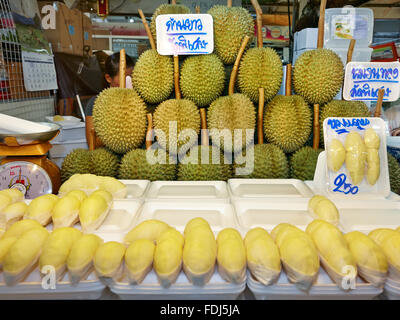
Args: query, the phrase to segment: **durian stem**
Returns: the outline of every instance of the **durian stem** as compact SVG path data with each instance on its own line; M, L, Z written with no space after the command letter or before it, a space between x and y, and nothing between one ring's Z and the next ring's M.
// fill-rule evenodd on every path
M313 132L313 149L316 150L319 148L320 133L319 118L319 104L314 104L314 113Z
M201 108L200 110L201 124L201 145L204 146L208 146L209 144L209 138L207 130L207 123L206 116L206 112L205 108Z
M178 55L174 55L173 60L174 58L174 82L176 99L181 99L181 95L179 83L179 57Z
M152 145L153 131L153 127L152 114L150 113L147 114L148 127L146 135L146 143L145 141L146 146L146 150L150 149Z
M352 57L356 41L355 39L351 39L351 41L350 41L348 50L347 55L347 63L348 63L352 61Z
M195 12L198 14L202 13L200 11L200 7L198 4L195 8Z
M378 97L376 105L374 117L380 117L381 115L382 106L384 94L384 89L379 89L378 93Z
M119 75L119 82L120 88L126 88L126 54L125 49L121 49L120 52L120 56Z
M156 48L154 40L147 22L142 10L140 9L138 9L138 12L142 20L142 22L144 26L146 32L149 39L150 44L152 49L155 50L156 50Z
M258 144L263 144L264 142L263 130L263 126L264 106L264 88L259 88L259 98L258 119L257 127L258 135Z
M250 38L246 35L243 40L237 56L232 70L230 78L228 94L230 95L234 94L234 90L237 73L241 58L247 45Z
M325 11L327 0L321 0L320 9L320 13L318 27L318 37L317 48L323 48L324 30L325 15Z
M228 8L232 7L232 0L227 0L227 7L230 7Z
M251 0L251 2L256 12L256 16L257 32L257 45L260 49L261 48L263 47L262 30L262 10L257 0Z
M291 64L287 64L286 67L286 77L285 90L285 94L286 96L290 96L291 94L291 89L292 71L292 66Z

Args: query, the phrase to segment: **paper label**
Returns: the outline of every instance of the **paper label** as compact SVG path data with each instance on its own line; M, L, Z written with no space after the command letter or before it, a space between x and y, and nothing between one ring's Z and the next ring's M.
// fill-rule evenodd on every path
M366 39L368 35L368 19L366 16L358 15L337 15L332 17L332 38L335 39L353 39L353 38L357 40L362 39Z
M51 90L58 89L56 72L54 62L53 55L42 54L31 52L22 51L22 61L23 67L24 83L26 91L36 91Z

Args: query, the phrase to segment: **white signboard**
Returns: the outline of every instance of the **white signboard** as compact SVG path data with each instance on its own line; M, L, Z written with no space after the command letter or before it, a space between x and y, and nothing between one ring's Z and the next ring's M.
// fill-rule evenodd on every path
M376 101L378 97L378 92L382 87L384 90L384 94L383 101L395 101L399 99L400 93L400 62L351 62L346 65L344 88L344 100Z
M157 16L156 21L157 45L157 50L160 55L191 55L208 54L212 53L214 49L213 28L213 20L211 15L207 14L172 14L170 15L161 15Z
M51 55L36 53L32 52L22 51L22 58L23 68L24 82L26 91L38 91L58 89L56 72L54 62L53 56Z

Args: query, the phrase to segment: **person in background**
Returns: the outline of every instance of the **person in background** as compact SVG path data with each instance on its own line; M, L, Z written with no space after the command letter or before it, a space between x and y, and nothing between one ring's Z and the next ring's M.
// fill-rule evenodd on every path
M85 110L86 122L86 137L89 149L89 150L93 150L97 147L102 146L102 142L96 135L94 130L93 117L92 117L94 105L97 96L93 96L88 102ZM107 83L107 87L119 87L119 74L120 52L113 54L107 58L105 65L105 79ZM126 55L126 76L130 76L133 70L135 62L129 55Z

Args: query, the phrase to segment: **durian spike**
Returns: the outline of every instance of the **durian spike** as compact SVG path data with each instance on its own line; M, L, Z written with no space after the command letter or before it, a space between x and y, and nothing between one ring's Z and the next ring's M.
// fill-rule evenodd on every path
M207 128L206 112L205 108L201 108L200 110L201 124L201 145L204 146L208 146L209 144L209 138Z
M258 119L257 129L258 131L258 144L263 144L264 142L263 124L264 104L264 88L259 88L259 98Z
M263 47L262 30L262 10L257 0L251 0L251 2L256 12L256 16L257 32L257 46L258 48L262 48Z
M230 95L234 94L234 90L237 74L240 62L245 49L247 46L248 42L250 39L250 37L246 35L243 39L242 43L235 61L231 74L230 78L228 94Z
M126 88L126 54L125 49L121 49L120 52L120 56L119 75L119 82L120 88Z
M174 83L176 99L180 100L181 99L181 95L179 83L180 74L179 73L179 57L178 55L174 55L173 59L174 61Z
M145 145L146 143L146 150L150 149L152 145L153 135L153 125L152 114L150 113L147 114L148 127L146 135L146 140Z
M348 63L352 61L352 57L356 41L355 39L351 39L351 41L350 41L348 50L347 55L347 63Z
M285 92L285 96L291 96L291 91L292 73L292 66L291 64L287 64L286 67L286 75Z
M379 89L378 93L378 97L376 105L374 117L379 117L381 116L382 106L383 99L384 93L384 89Z
M314 121L313 126L314 130L313 135L314 133L313 140L313 149L316 150L319 148L320 133L319 118L319 104L314 104Z
M200 10L200 6L198 5L196 5L195 10L196 14L200 14L201 13Z
M142 22L144 26L146 32L149 39L150 44L152 49L155 50L156 50L156 46L151 32L148 24L142 10L140 9L138 9L138 12L142 20Z
M227 6L228 8L232 7L232 0L227 0Z
M325 15L325 11L327 0L321 0L320 9L320 13L318 27L318 35L317 48L323 48L324 30Z

